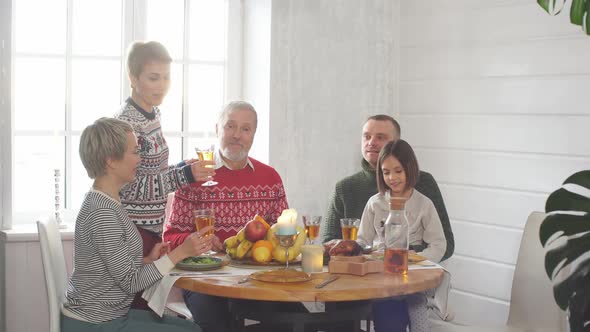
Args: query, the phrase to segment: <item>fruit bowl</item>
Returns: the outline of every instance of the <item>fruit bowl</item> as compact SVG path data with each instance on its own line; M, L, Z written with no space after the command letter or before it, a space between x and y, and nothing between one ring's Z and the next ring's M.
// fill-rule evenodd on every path
M233 265L250 265L257 266L280 265L286 264L286 258L289 257L289 263L297 263L297 258L301 252L301 248L306 239L304 231L301 227L297 226L297 231L300 235L296 237L287 250L282 246L276 235L278 228L277 222L270 227L261 217L257 215L250 221L235 235L224 240L224 247L228 256L229 256Z

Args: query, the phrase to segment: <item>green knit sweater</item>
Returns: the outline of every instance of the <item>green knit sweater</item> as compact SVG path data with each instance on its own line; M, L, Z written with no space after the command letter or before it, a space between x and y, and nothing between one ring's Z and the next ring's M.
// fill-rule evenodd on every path
M340 218L361 218L365 206L370 197L377 193L376 172L364 158L361 163L362 169L360 172L354 174L343 179L336 184L335 191L331 197L328 209L322 226L323 242L342 238L340 223ZM445 207L443 199L437 184L432 175L426 172L420 171L419 180L414 188L429 198L433 203L438 213L447 243L446 250L442 260L449 258L454 253L454 238L448 215Z

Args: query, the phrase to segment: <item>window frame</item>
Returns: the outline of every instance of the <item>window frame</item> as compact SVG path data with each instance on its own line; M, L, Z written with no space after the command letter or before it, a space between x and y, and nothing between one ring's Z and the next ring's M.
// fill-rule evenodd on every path
M31 224L36 221L28 216L17 217L13 211L14 166L15 158L13 149L15 136L45 136L54 134L54 130L15 130L15 111L14 107L15 87L13 73L15 60L17 55L14 46L15 34L12 27L15 15L14 0L0 0L0 23L0 51L0 155L2 159L0 165L0 208L1 214L0 229L10 229L17 225ZM72 75L71 75L73 59L119 59L115 56L81 56L72 54L72 5L75 0L66 0L68 24L66 34L66 53L57 57L66 61L65 122L65 130L56 131L61 141L64 137L65 159L66 172L62 171L65 186L62 190L64 196L61 208L66 210L69 217L77 208L72 206L72 174L73 160L72 144L73 137L81 135L81 130L72 130ZM224 66L224 81L223 102L242 98L242 86L243 0L220 0L225 2L227 10L226 33L226 52L224 61L214 62ZM126 71L125 60L127 47L132 41L145 39L146 33L147 0L121 0L122 11L121 50L120 98L122 103L131 93ZM201 138L210 139L215 138L215 129L205 132L187 130L189 116L187 106L189 87L187 83L189 64L209 64L213 62L192 60L188 59L190 6L192 0L184 0L184 23L183 59L173 59L173 63L182 65L183 74L182 83L182 123L181 130L171 131L164 130L164 136L172 138L181 138L183 159L188 157L192 151L188 146L188 140L192 138ZM55 59L55 55L30 54L30 56ZM18 53L19 58L29 56L23 53ZM47 211L48 215L54 211Z

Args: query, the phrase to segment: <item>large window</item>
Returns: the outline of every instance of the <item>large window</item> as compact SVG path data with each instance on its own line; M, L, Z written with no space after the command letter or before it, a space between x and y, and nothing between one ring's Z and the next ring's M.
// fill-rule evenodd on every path
M60 197L63 209L76 210L91 184L78 157L79 136L83 128L99 117L113 115L130 92L125 66L126 47L134 40L158 40L167 47L173 59L171 89L161 108L163 129L170 147L170 164L191 156L192 148L200 141L213 141L216 114L226 100L239 97L239 91L229 91L227 87L236 90L236 84L226 84L239 76L239 69L232 64L239 62L228 56L227 48L230 43L240 43L238 30L231 25L239 25L239 0L102 0L98 1L78 0L12 0L12 96L10 105L12 122L11 187L12 224L31 223L40 215L48 214L54 209L54 169L60 169L63 174ZM241 54L231 54L238 59Z

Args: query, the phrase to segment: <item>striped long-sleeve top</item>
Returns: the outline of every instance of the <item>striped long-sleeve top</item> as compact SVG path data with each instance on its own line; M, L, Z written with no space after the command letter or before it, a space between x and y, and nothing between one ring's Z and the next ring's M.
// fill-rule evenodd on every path
M115 117L130 124L137 137L141 162L137 169L135 180L124 187L120 194L122 203L127 211L130 219L139 227L157 234L162 234L165 217L165 208L167 200L167 195L190 183L195 182L190 167L182 162L176 165L168 165L169 149L167 143L163 135L160 120L160 110L155 106L150 113L144 110L129 97Z
M119 202L99 191L92 190L86 194L76 221L74 244L74 270L68 284L64 309L69 315L91 323L106 322L123 316L127 314L136 293L148 287L163 277L161 276L172 268L172 264L167 255L151 264L143 264L142 249L142 241L138 231Z

